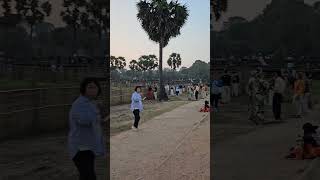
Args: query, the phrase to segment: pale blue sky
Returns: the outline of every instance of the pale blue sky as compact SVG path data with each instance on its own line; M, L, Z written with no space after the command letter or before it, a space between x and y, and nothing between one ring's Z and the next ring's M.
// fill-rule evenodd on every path
M110 47L111 55L116 56L122 56L126 58L127 64L133 59L137 59L142 55L155 54L158 58L159 54L159 45L149 39L147 33L142 28L136 17L137 13L137 9L136 4L139 0L111 0L110 3ZM180 0L179 2L187 5L189 12L188 20L181 30L181 35L175 38L171 39L168 46L164 48L163 53L164 67L168 67L166 62L169 56L173 52L180 53L182 60L182 66L188 67L191 66L194 61L199 59L209 63L210 55L210 0Z

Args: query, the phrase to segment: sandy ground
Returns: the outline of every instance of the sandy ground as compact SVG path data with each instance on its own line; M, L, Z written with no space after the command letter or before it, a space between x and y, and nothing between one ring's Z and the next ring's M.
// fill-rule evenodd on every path
M73 163L69 158L67 150L67 137L63 134L56 134L54 135L49 135L46 137L38 137L28 138L21 140L12 140L0 143L0 180L44 180L42 179L51 180L77 180L77 171ZM99 179L105 179L106 175L105 168L106 170L106 161L102 158L97 158L96 167L96 172Z
M210 125L209 116L203 122L188 135L176 150L172 153L170 158L164 162L159 168L158 173L162 176L157 179L168 180L166 179L179 180L210 180Z
M111 138L111 179L127 180L136 179L153 180L170 179L174 180L189 177L192 179L199 179L205 170L207 179L209 179L209 153L210 149L209 144L210 133L209 128L209 120L205 121L201 124L198 123L206 117L206 113L202 113L198 112L199 108L203 105L204 101L200 101L187 104L156 117L142 124L138 132L130 131L120 133ZM205 164L199 169L194 167L202 163Z
M246 106L245 101L240 98L230 104L224 106L219 113L212 116L215 123L213 127L214 141L212 152L214 152L213 157L213 178L221 180L241 179L252 180L260 179L261 180L274 180L293 179L299 177L310 164L309 160L300 161L288 160L283 157L288 154L289 148L295 145L295 140L298 134L301 133L301 125L305 122L314 122L320 124L315 120L319 113L319 108L313 111L302 119L293 119L289 116L295 112L291 104L284 104L284 123L276 123L260 126L253 126L247 119L245 115ZM272 119L271 107L266 107L266 115L267 119Z
M0 180L41 180L45 179L52 180L72 180L78 178L77 171L73 163L69 158L67 150L67 132L61 132L55 134L43 135L36 137L27 137L23 139L9 140L0 142ZM177 107L187 103L188 102L174 102L174 101L167 104L156 103L152 105L146 105L146 109L152 112L154 108L159 113L163 113L163 110ZM106 175L106 159L97 157L96 162L96 172L99 180L105 179ZM113 112L120 114L123 112L123 106L128 106L127 104L122 106L112 107Z

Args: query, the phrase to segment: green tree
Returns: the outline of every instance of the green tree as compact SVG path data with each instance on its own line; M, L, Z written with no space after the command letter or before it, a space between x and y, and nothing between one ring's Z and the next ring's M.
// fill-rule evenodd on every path
M190 75L190 77L192 77L198 80L202 79L201 80L203 81L208 82L210 81L210 66L209 64L205 62L200 60L196 60L188 70L188 72Z
M124 69L126 65L126 61L124 57L118 56L120 57L111 56L110 59L110 68L111 72L113 70L120 69L118 70Z
M129 66L129 68L133 71L142 71L141 67L139 66L138 61L134 60L131 60Z
M137 18L141 22L142 28L146 31L148 35L151 40L157 42L159 45L159 66L160 84L159 99L162 100L164 93L164 89L162 73L162 52L163 48L167 46L171 38L178 36L182 27L185 23L189 14L186 5L181 5L178 1L172 2L172 1L168 3L167 0L140 0L137 4L138 11Z
M155 69L157 66L158 68L158 62L157 62L158 60L156 56L154 55L145 55L141 56L138 60L138 64L140 67L142 71L147 71Z
M100 42L101 55L105 56L106 45L105 41L102 37L107 34L108 28L108 24L109 16L108 12L109 8L109 2L104 0L90 0L88 1L87 1L85 6L86 8L86 13L82 17L81 21L84 26L85 27L92 32L96 33Z
M45 17L48 16L46 17L50 16L52 8L51 2L47 1L42 2L38 0L19 0L17 1L16 2L16 9L19 15L21 15L21 17L25 18L30 28L30 36L31 46L32 44L34 27L35 25L43 22Z
M178 69L181 65L181 58L180 54L176 53L172 53L169 57L168 61L167 62L170 67L174 70L176 70L177 67Z
M65 9L65 10L61 12L62 19L68 26L72 28L73 32L72 54L76 52L77 51L77 47L76 43L77 39L77 34L79 29L83 28L83 24L82 24L89 15L82 9L84 9L86 4L86 0L63 0L63 5Z

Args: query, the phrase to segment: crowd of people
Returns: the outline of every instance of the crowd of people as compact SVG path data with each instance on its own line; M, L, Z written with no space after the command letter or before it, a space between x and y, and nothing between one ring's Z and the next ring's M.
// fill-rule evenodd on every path
M273 114L275 120L282 120L281 116L282 110L282 104L285 99L292 99L292 102L295 106L295 117L300 119L303 114L308 112L312 107L311 90L312 82L312 78L311 74L305 72L301 72L297 73L294 70L290 69L286 71L280 71L273 74L272 78L268 80L264 77L264 73L260 70L256 70L251 72L251 76L248 83L247 89L247 93L249 97L249 120L253 121L257 124L265 122L264 113L264 109L266 104L272 105Z
M188 99L189 100L194 100L205 99L209 94L209 85L207 84L190 84L184 85L180 84L174 85L167 84L164 86L165 92L165 97L180 96L185 93L187 93ZM146 98L148 100L158 100L158 87L155 83L154 85L149 85L147 89Z
M311 92L312 82L312 74L305 72L297 72L293 69L281 70L272 74L271 78L267 78L265 73L260 69L256 69L250 73L250 76L246 88L246 92L248 96L248 104L249 120L253 121L255 124L264 123L265 119L264 115L265 105L271 105L275 121L276 120L282 120L282 103L286 100L292 100L292 102L295 106L295 117L300 118L312 108L312 96ZM240 78L239 73L235 72L231 73L227 69L220 77L214 76L211 86L211 93L210 100L214 112L217 112L220 104L226 104L230 103L232 98L240 95Z
M219 107L219 104L227 104L231 102L232 97L238 97L240 94L240 77L239 73L235 72L231 73L227 70L226 69L221 77L212 76L212 80L213 79L211 86L211 93L210 100L214 111L217 112Z

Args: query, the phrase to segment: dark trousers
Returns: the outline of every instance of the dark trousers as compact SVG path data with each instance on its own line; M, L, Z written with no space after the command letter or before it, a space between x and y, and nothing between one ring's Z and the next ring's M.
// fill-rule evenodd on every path
M282 95L279 93L275 93L273 97L273 111L274 117L277 121L278 120L281 118L281 111Z
M79 172L79 180L96 180L95 167L94 160L95 162L95 156L93 152L89 150L87 151L79 151L73 159L74 163L76 166Z
M197 91L196 90L195 95L196 100L198 100L198 96L199 92Z
M215 108L218 108L219 98L220 97L219 94L212 94L212 98L211 102L212 100L212 106L213 104Z
M139 113L140 113L139 109L135 109L133 112L135 118L134 123L134 127L138 128L138 124L140 120L140 116Z

